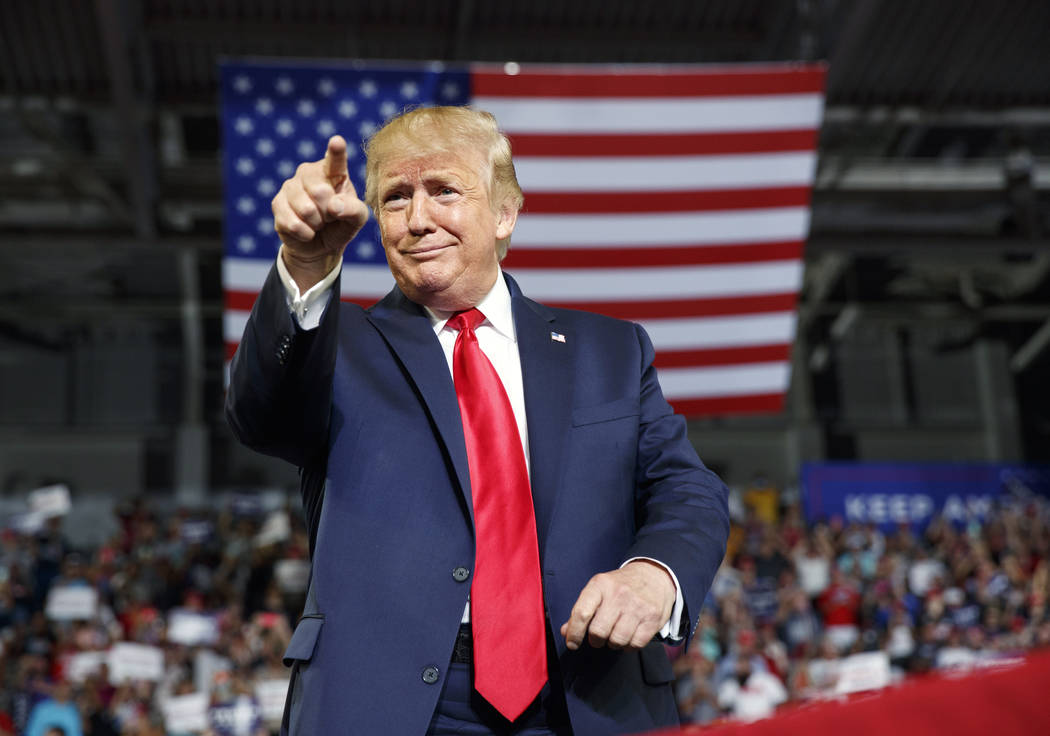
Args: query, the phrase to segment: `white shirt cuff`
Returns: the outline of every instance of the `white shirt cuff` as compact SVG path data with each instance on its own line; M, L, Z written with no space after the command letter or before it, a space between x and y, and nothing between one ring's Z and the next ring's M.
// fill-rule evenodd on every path
M289 309L296 318L300 328L304 330L311 330L317 327L331 296L331 287L338 276L342 266L341 260L323 279L308 289L304 294L300 294L299 288L287 269L280 251L276 260L278 273L286 291L286 299ZM282 243L281 249L285 248Z
M673 642L679 642L684 638L680 635L681 627L681 621L684 608L684 599L679 581L671 568L658 560L647 557L634 557L624 562L620 568L633 561L644 560L657 564L669 573L674 583L676 596L670 617L658 633L660 638Z

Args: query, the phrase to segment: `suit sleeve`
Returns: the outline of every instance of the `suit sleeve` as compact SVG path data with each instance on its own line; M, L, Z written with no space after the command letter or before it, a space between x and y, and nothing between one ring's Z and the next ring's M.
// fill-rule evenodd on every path
M648 557L662 562L673 570L681 585L685 600L683 620L690 622L684 634L691 638L705 597L724 555L729 529L727 500L728 492L723 482L703 464L689 440L684 418L674 413L662 394L653 365L654 350L645 330L635 325L642 356L642 371L640 393L640 413L635 483L637 532L634 543L626 557Z
M275 267L273 267L253 308L240 343L230 365L230 383L226 398L225 411L231 430L242 443L260 452L282 458L302 468L314 466L323 461L326 450L339 309L338 302L327 307L317 330L304 331L298 327L287 305L286 292ZM339 294L339 279L333 285L334 293Z

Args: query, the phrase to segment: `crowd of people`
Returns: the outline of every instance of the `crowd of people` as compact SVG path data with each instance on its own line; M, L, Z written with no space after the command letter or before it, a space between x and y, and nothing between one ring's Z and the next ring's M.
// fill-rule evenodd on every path
M280 660L303 603L308 540L298 511L229 504L221 511L162 511L141 501L116 507L117 533L100 545L74 550L62 534L63 519L56 517L33 534L8 528L0 534L0 736L145 736L185 733L261 736L278 730L283 686L289 673ZM669 646L677 675L676 694L684 723L766 716L782 704L837 693L843 663L863 652L884 656L895 679L1050 646L1050 503L1039 498L1000 507L983 523L960 528L939 517L920 532L904 527L889 532L836 519L807 523L799 507L765 491L734 493L738 510L726 558L711 589L689 652ZM157 653L161 663L148 677L114 677L114 668L126 669L124 662L97 655L129 641ZM55 591L93 590L89 614L60 610Z
M674 648L677 696L683 722L708 723L723 718L753 719L770 715L779 705L849 692L845 672L883 673L888 682L953 667L973 667L1050 644L1050 502L1038 497L1002 504L987 518L961 527L937 516L922 531L905 526L884 531L872 524L847 523L838 518L807 523L798 504L780 504L767 488L743 493L726 558L714 582L689 652Z
M261 509L257 504L233 504L219 512L161 512L141 501L118 507L119 532L93 549L72 549L62 536L62 518L52 518L45 527L32 535L5 528L0 537L0 735L54 736L46 729L58 724L64 736L160 736L180 733L171 726L181 722L186 732L218 736L262 736L276 731L289 670L280 661L303 603L308 541L297 511ZM96 591L74 607L87 610L61 610L56 592ZM114 649L120 643L133 643L138 649ZM118 668L129 676L111 676Z

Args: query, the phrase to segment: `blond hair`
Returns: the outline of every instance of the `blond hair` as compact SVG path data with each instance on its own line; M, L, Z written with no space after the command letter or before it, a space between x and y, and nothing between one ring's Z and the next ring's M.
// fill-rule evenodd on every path
M476 151L486 156L490 171L489 196L495 212L510 204L517 213L525 201L514 170L510 141L499 129L497 121L491 113L465 106L437 106L412 109L394 117L368 139L364 147L366 158L366 184L364 202L378 214L378 172L381 165L392 157L404 155L406 151L421 155L440 153L462 154L464 149ZM497 241L497 255L501 261L509 248L510 237Z

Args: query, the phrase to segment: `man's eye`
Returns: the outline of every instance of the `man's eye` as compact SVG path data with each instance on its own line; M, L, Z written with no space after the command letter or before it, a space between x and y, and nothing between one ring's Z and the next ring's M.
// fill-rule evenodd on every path
M456 190L450 187L442 187L440 191L441 195L449 195L456 194Z

